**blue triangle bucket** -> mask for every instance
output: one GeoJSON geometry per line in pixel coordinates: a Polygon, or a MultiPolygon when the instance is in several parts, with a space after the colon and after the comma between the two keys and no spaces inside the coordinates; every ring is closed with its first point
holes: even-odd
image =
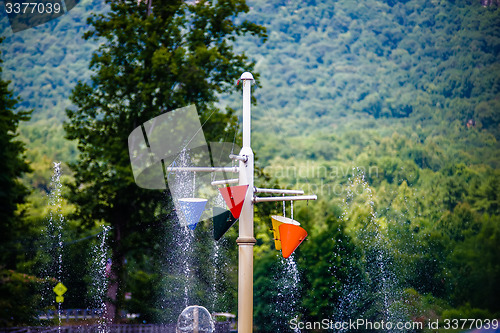
{"type": "Polygon", "coordinates": [[[178,200],[182,214],[184,218],[183,220],[181,217],[180,221],[181,225],[185,226],[186,224],[193,231],[196,227],[197,223],[198,223],[207,203],[207,199],[195,198],[183,198],[178,200]]]}

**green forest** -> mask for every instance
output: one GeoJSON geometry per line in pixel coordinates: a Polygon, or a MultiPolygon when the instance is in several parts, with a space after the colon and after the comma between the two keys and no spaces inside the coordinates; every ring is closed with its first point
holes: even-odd
{"type": "MultiPolygon", "coordinates": [[[[241,143],[241,89],[235,82],[246,69],[254,74],[252,117],[252,142],[259,174],[256,186],[277,186],[317,195],[319,200],[286,205],[286,211],[309,232],[306,241],[295,251],[296,275],[290,276],[292,265],[275,250],[269,215],[283,213],[283,204],[260,204],[256,212],[254,261],[254,328],[256,332],[291,332],[290,321],[355,320],[421,322],[468,319],[492,320],[500,318],[500,190],[500,8],[495,1],[467,0],[337,0],[229,1],[184,2],[194,14],[186,21],[169,13],[177,5],[154,4],[150,16],[145,2],[125,1],[121,4],[82,0],[66,15],[38,27],[12,34],[7,17],[1,17],[2,99],[2,180],[2,238],[0,326],[37,325],[36,312],[54,306],[52,298],[43,292],[57,280],[52,261],[55,241],[63,241],[63,280],[68,289],[63,308],[96,307],[96,269],[96,252],[106,235],[110,259],[124,263],[116,273],[122,281],[114,303],[122,310],[141,315],[123,322],[160,323],[175,321],[183,306],[182,275],[172,247],[176,234],[168,191],[143,191],[134,184],[124,143],[133,127],[163,112],[195,102],[198,107],[207,140],[241,143]],[[182,52],[168,48],[185,32],[186,43],[182,52]],[[54,179],[53,162],[62,162],[61,186],[54,179]],[[99,15],[119,13],[110,24],[99,23],[99,15]],[[50,229],[54,219],[63,220],[61,232],[50,229]],[[130,117],[112,117],[126,109],[130,117]],[[54,193],[60,193],[60,201],[54,206],[54,193]],[[193,30],[172,28],[184,24],[193,30]],[[201,73],[212,75],[206,82],[201,73]],[[172,32],[168,39],[161,31],[172,32]]],[[[237,224],[216,246],[211,238],[211,221],[205,221],[196,228],[190,302],[206,306],[210,311],[237,313],[237,224]],[[212,249],[217,248],[224,264],[215,261],[212,249]],[[218,279],[213,280],[214,265],[220,266],[218,279]]],[[[468,325],[450,331],[467,331],[468,325]]]]}

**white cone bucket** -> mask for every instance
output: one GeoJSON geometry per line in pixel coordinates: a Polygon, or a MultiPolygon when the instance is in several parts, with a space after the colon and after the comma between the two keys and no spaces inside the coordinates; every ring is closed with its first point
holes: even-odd
{"type": "Polygon", "coordinates": [[[192,230],[194,230],[205,208],[208,199],[194,198],[183,198],[178,200],[182,216],[179,220],[181,226],[188,226],[192,230]]]}

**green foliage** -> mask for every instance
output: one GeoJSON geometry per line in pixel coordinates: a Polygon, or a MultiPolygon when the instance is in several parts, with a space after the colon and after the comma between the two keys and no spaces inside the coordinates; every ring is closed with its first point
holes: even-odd
{"type": "Polygon", "coordinates": [[[275,313],[275,307],[277,299],[278,285],[276,281],[277,267],[280,264],[276,252],[268,251],[263,253],[255,260],[254,273],[254,320],[256,328],[259,332],[276,332],[285,327],[286,322],[277,323],[275,318],[285,314],[279,314],[275,313]]]}
{"type": "Polygon", "coordinates": [[[456,221],[452,224],[455,230],[451,237],[446,237],[450,253],[448,258],[451,287],[451,298],[454,304],[462,305],[468,303],[474,307],[490,310],[492,312],[499,312],[500,308],[497,301],[499,289],[497,282],[500,277],[500,261],[495,254],[500,248],[499,235],[500,237],[499,216],[480,215],[472,213],[465,207],[461,208],[457,207],[452,214],[456,221]]]}
{"type": "Polygon", "coordinates": [[[465,305],[460,307],[456,309],[450,309],[443,311],[442,316],[445,319],[457,319],[459,320],[464,318],[479,319],[488,319],[495,318],[493,313],[492,313],[487,310],[475,308],[471,307],[469,303],[465,305]]]}
{"type": "MultiPolygon", "coordinates": [[[[333,220],[329,220],[325,221],[326,229],[309,234],[309,239],[305,244],[301,245],[299,263],[301,267],[308,267],[304,272],[304,281],[302,282],[304,290],[315,291],[306,293],[302,297],[302,308],[306,310],[303,314],[304,318],[310,321],[320,321],[325,318],[329,318],[332,313],[337,313],[336,308],[340,300],[344,286],[348,284],[352,281],[352,275],[356,276],[360,276],[359,266],[360,255],[349,236],[345,233],[343,225],[337,220],[333,220]]],[[[306,217],[299,213],[302,218],[306,217]]]]}
{"type": "Polygon", "coordinates": [[[38,291],[41,285],[47,282],[34,276],[20,273],[12,270],[0,270],[0,292],[2,295],[0,302],[0,326],[5,327],[13,326],[23,324],[25,325],[34,323],[34,318],[36,314],[36,308],[34,305],[40,303],[40,297],[38,291]]]}
{"type": "Polygon", "coordinates": [[[141,313],[140,319],[144,322],[153,322],[160,316],[159,311],[154,305],[155,296],[154,294],[155,290],[152,286],[158,285],[160,281],[157,275],[153,274],[149,274],[140,270],[130,272],[129,281],[129,287],[131,291],[131,298],[127,307],[131,313],[141,313]]]}

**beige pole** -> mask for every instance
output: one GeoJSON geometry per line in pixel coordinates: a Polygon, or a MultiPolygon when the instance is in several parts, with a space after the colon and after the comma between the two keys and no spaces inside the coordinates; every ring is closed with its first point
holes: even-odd
{"type": "Polygon", "coordinates": [[[256,242],[253,231],[254,227],[254,211],[253,200],[254,178],[254,156],[251,146],[251,114],[250,110],[251,102],[251,85],[253,81],[253,77],[251,73],[245,71],[240,78],[243,84],[243,146],[239,155],[247,158],[239,161],[239,185],[249,185],[240,216],[239,223],[239,235],[237,242],[239,249],[238,290],[238,333],[251,333],[253,329],[253,247],[256,242]]]}

